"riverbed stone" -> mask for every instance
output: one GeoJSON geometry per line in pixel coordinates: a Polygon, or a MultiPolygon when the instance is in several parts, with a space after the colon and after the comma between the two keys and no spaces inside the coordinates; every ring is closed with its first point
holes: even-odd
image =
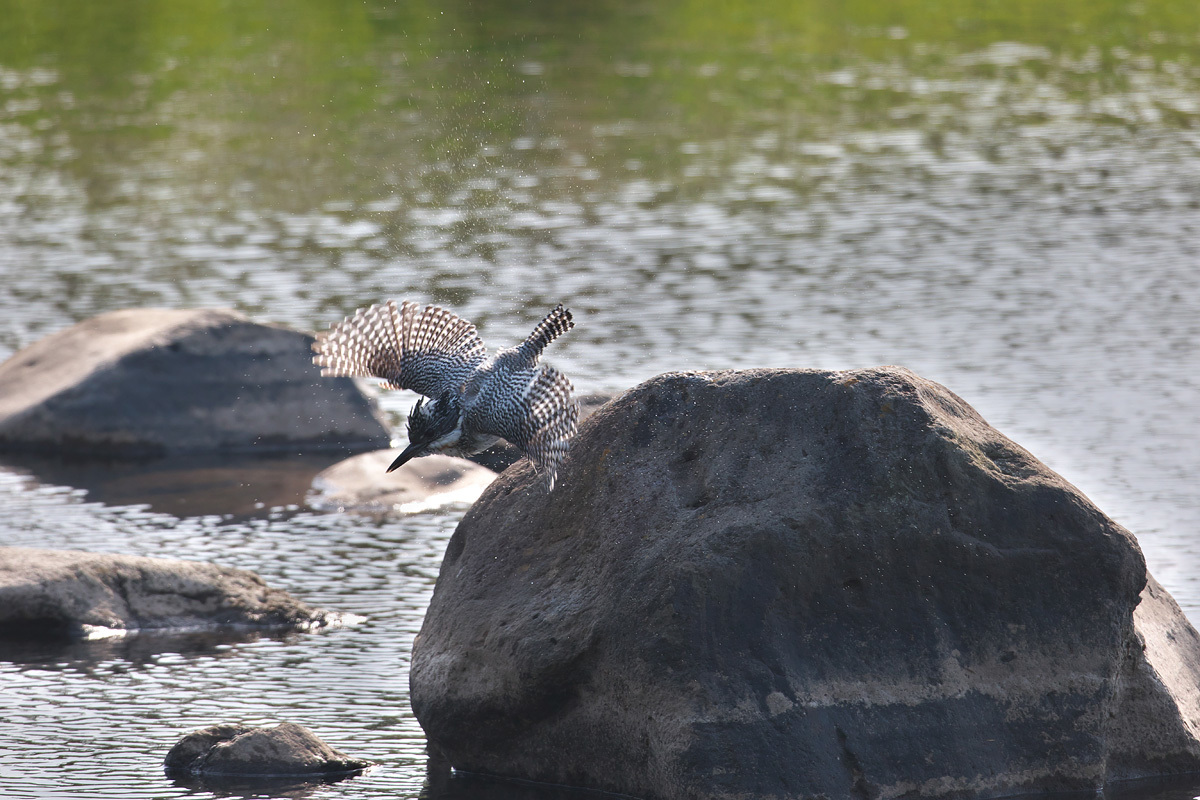
{"type": "Polygon", "coordinates": [[[196,631],[226,628],[311,629],[337,622],[337,616],[303,603],[282,590],[268,586],[260,577],[249,571],[202,562],[124,555],[0,546],[0,640],[38,640],[85,639],[136,632],[196,631]]]}
{"type": "Polygon", "coordinates": [[[1027,792],[1096,790],[1112,780],[1200,770],[1200,642],[1172,599],[1150,578],[1133,534],[1106,517],[1077,489],[991,426],[953,392],[900,367],[849,371],[765,370],[660,375],[612,401],[581,426],[553,492],[547,493],[529,467],[518,463],[495,481],[464,517],[450,541],[411,663],[411,703],[432,747],[459,770],[572,785],[661,799],[990,797],[1027,792]]]}
{"type": "Polygon", "coordinates": [[[373,762],[348,756],[325,743],[310,730],[298,724],[285,722],[270,728],[255,727],[238,724],[222,724],[194,731],[181,739],[167,754],[164,765],[168,775],[177,778],[315,778],[345,776],[359,772],[371,766],[373,762]]]}
{"type": "Polygon", "coordinates": [[[389,474],[386,470],[402,451],[401,447],[359,454],[329,467],[317,475],[313,482],[314,492],[309,499],[309,505],[319,510],[351,511],[376,515],[409,512],[440,507],[453,503],[469,504],[474,501],[495,478],[496,472],[466,459],[437,454],[413,459],[389,474]]]}
{"type": "Polygon", "coordinates": [[[210,451],[266,453],[342,449],[359,450],[386,446],[390,435],[373,404],[350,378],[326,379],[311,364],[311,335],[280,326],[259,324],[234,311],[217,309],[130,309],[101,314],[31,344],[0,365],[0,449],[122,457],[210,451]]]}

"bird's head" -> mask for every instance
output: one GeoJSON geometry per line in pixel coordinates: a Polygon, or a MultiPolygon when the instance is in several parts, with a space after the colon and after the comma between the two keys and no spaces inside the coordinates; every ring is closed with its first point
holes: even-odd
{"type": "Polygon", "coordinates": [[[391,472],[413,458],[451,450],[460,440],[462,433],[462,412],[457,398],[451,392],[444,392],[439,398],[427,404],[423,398],[415,404],[409,415],[407,425],[409,444],[386,471],[391,472]]]}

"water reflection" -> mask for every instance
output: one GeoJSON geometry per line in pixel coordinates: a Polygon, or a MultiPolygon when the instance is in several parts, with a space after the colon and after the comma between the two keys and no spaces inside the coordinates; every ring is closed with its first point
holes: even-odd
{"type": "Polygon", "coordinates": [[[0,470],[27,475],[43,484],[75,487],[84,491],[89,500],[112,506],[142,505],[149,511],[181,517],[209,516],[251,517],[264,515],[266,509],[295,508],[303,506],[316,474],[344,457],[338,454],[259,457],[189,454],[166,458],[111,460],[44,454],[7,453],[0,456],[0,470]]]}
{"type": "Polygon", "coordinates": [[[264,631],[226,629],[212,632],[162,633],[148,632],[91,640],[56,638],[52,640],[0,639],[0,660],[29,669],[46,670],[71,670],[88,676],[108,668],[100,666],[120,662],[130,669],[151,664],[165,654],[187,658],[219,658],[232,652],[235,645],[249,643],[268,637],[284,642],[294,641],[299,634],[264,631]]]}
{"type": "Polygon", "coordinates": [[[361,772],[327,776],[320,778],[301,779],[291,778],[260,778],[252,779],[214,776],[187,778],[175,778],[173,782],[175,786],[195,792],[211,793],[214,797],[247,798],[285,798],[289,800],[300,800],[321,796],[320,789],[359,776],[361,772]]]}

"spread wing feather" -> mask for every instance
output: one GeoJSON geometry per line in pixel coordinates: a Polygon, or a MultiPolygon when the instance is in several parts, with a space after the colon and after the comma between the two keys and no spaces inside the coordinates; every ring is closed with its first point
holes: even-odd
{"type": "Polygon", "coordinates": [[[412,390],[435,399],[445,391],[458,391],[485,359],[486,349],[473,324],[442,308],[435,306],[420,307],[417,303],[407,301],[398,306],[391,300],[358,311],[326,332],[319,334],[313,345],[315,365],[321,366],[323,376],[375,377],[384,379],[386,387],[412,390]]]}

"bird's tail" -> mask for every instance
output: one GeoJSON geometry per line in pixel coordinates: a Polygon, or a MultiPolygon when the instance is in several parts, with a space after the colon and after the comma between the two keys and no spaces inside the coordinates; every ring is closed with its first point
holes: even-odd
{"type": "Polygon", "coordinates": [[[533,366],[537,361],[545,347],[560,335],[574,327],[573,319],[570,311],[560,303],[539,323],[518,349],[528,366],[533,366]]]}

